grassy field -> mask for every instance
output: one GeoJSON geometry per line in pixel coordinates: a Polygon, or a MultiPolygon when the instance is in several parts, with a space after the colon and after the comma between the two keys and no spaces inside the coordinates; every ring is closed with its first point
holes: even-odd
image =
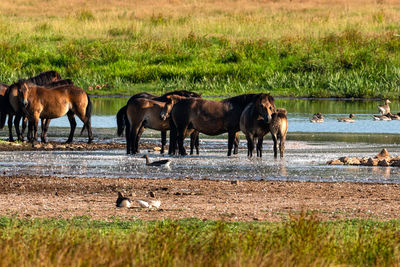
{"type": "Polygon", "coordinates": [[[380,0],[368,1],[354,0],[320,1],[312,0],[304,1],[210,0],[206,1],[176,0],[146,1],[88,0],[55,1],[43,0],[2,0],[0,6],[0,81],[10,83],[48,69],[55,69],[65,77],[71,78],[79,85],[93,94],[131,94],[141,91],[147,91],[159,93],[176,89],[189,89],[208,95],[232,95],[250,92],[271,92],[274,96],[347,97],[386,97],[397,98],[400,94],[400,2],[392,0],[380,0]]]}
{"type": "Polygon", "coordinates": [[[152,222],[138,221],[93,221],[86,218],[77,218],[70,220],[48,219],[17,219],[6,217],[0,217],[0,266],[185,266],[298,266],[327,265],[387,266],[399,264],[400,221],[382,222],[363,220],[324,222],[303,214],[286,220],[280,223],[267,223],[257,222],[251,223],[206,221],[191,219],[176,221],[168,220],[152,222]]]}

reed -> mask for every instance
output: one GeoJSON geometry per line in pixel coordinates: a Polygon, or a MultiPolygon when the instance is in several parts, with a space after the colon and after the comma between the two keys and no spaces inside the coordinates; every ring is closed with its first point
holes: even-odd
{"type": "Polygon", "coordinates": [[[277,223],[204,221],[196,219],[176,220],[167,220],[148,222],[138,220],[130,221],[93,221],[86,217],[81,217],[68,220],[54,219],[19,219],[7,217],[0,217],[0,266],[111,266],[167,266],[175,265],[182,266],[205,266],[240,265],[253,266],[266,265],[293,266],[328,265],[360,265],[364,266],[381,265],[399,265],[399,256],[398,252],[400,241],[399,234],[400,220],[386,222],[366,220],[352,220],[323,222],[310,215],[303,213],[277,223]]]}
{"type": "Polygon", "coordinates": [[[192,89],[207,95],[233,95],[238,93],[268,91],[275,95],[298,96],[375,97],[398,97],[400,90],[400,60],[397,54],[400,47],[399,27],[400,4],[395,0],[363,1],[359,0],[315,1],[274,1],[268,2],[252,0],[193,1],[187,0],[165,1],[125,1],[89,0],[56,1],[38,0],[17,1],[5,0],[0,2],[0,59],[0,80],[9,83],[21,77],[26,77],[48,69],[55,69],[93,94],[131,94],[144,90],[159,93],[175,89],[192,89]]]}

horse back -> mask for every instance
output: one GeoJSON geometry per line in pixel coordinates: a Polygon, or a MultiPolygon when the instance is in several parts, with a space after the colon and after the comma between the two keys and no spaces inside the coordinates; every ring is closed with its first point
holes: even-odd
{"type": "Polygon", "coordinates": [[[165,102],[158,101],[150,99],[142,98],[136,98],[131,101],[127,105],[126,115],[131,125],[135,128],[140,127],[143,123],[143,126],[153,129],[158,130],[169,130],[169,122],[162,120],[160,115],[163,108],[165,104],[165,102]]]}

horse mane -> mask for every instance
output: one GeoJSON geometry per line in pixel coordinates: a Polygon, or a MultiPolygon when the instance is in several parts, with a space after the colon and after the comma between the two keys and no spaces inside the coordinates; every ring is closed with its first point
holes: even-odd
{"type": "Polygon", "coordinates": [[[201,97],[201,94],[197,94],[197,93],[185,90],[175,90],[177,91],[168,92],[161,96],[162,97],[166,97],[170,95],[175,95],[187,97],[201,97]]]}
{"type": "Polygon", "coordinates": [[[242,94],[244,95],[240,95],[229,98],[222,100],[223,101],[230,102],[228,103],[236,104],[244,106],[254,101],[256,96],[258,96],[258,94],[242,94]]]}
{"type": "Polygon", "coordinates": [[[29,80],[37,85],[43,86],[44,85],[51,83],[55,80],[61,80],[61,75],[57,72],[53,70],[48,71],[44,72],[43,72],[35,76],[28,79],[29,80]]]}

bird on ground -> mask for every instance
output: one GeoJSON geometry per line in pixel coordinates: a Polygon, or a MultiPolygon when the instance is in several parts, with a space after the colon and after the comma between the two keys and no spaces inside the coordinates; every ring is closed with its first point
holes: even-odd
{"type": "Polygon", "coordinates": [[[317,114],[316,112],[310,120],[310,122],[315,123],[320,123],[324,122],[324,118],[322,114],[319,111],[317,114]]]}
{"type": "Polygon", "coordinates": [[[349,114],[349,118],[338,118],[337,120],[340,122],[355,122],[355,118],[354,120],[355,115],[353,114],[349,114]]]}
{"type": "Polygon", "coordinates": [[[159,167],[171,168],[170,167],[170,165],[171,161],[169,159],[156,161],[150,162],[150,161],[147,154],[142,157],[143,158],[147,159],[146,160],[146,166],[159,167]]]}
{"type": "Polygon", "coordinates": [[[145,208],[156,208],[156,209],[160,208],[161,204],[161,201],[156,199],[155,198],[155,194],[153,192],[149,192],[150,197],[154,199],[146,200],[136,199],[136,201],[139,205],[140,207],[145,208]]]}
{"type": "Polygon", "coordinates": [[[127,207],[127,208],[131,207],[131,200],[128,198],[123,196],[121,192],[118,192],[118,197],[116,201],[116,206],[119,207],[127,207]]]}
{"type": "Polygon", "coordinates": [[[378,109],[381,115],[388,115],[386,114],[390,113],[390,108],[389,104],[391,103],[389,99],[386,99],[384,100],[385,104],[383,105],[378,105],[378,109]]]}

